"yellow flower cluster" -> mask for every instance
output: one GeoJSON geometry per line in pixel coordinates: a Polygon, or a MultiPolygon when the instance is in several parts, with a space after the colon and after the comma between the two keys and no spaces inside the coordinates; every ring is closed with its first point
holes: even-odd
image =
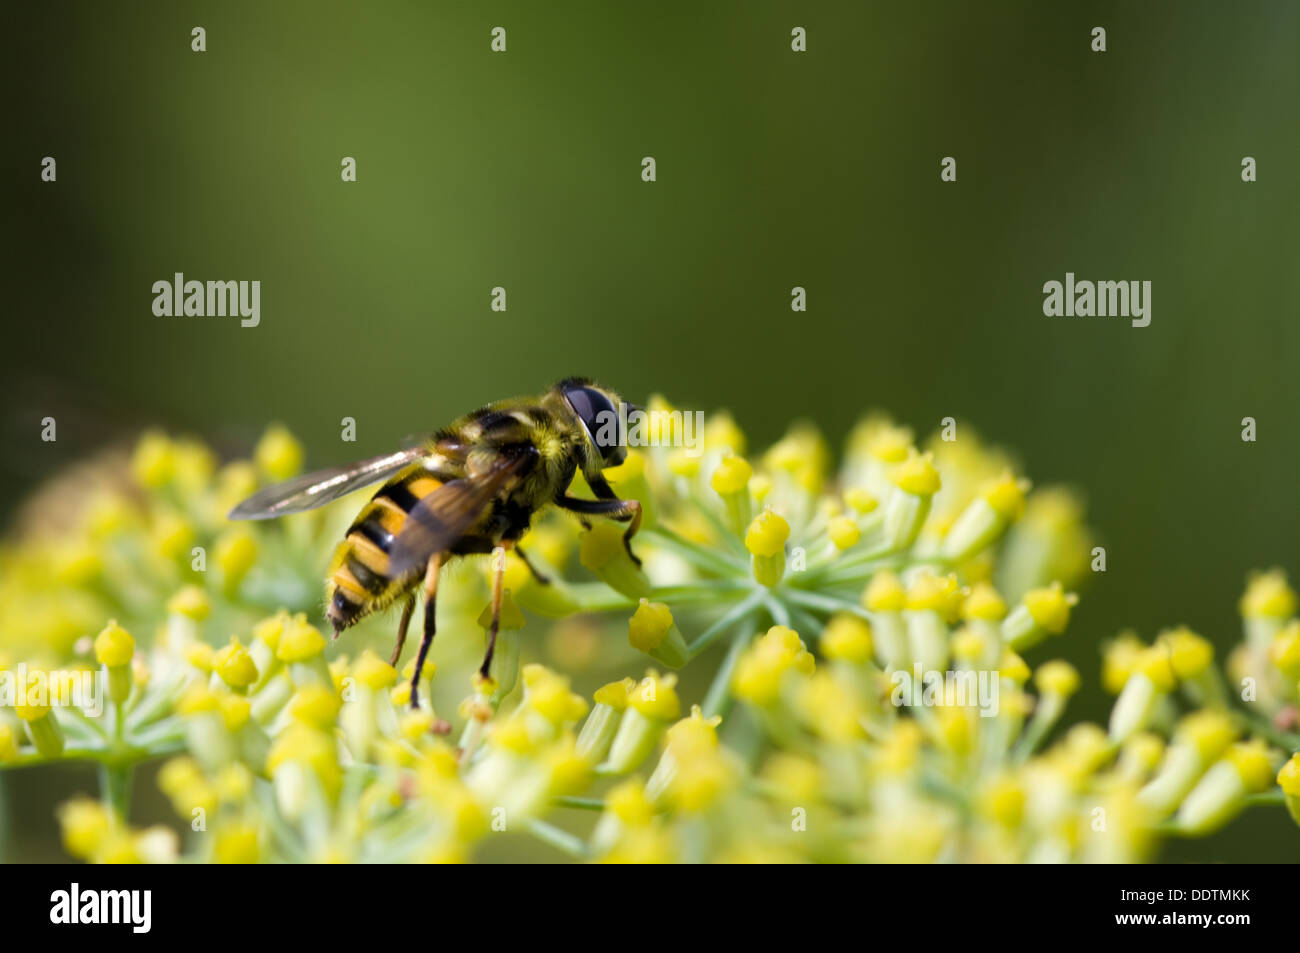
{"type": "Polygon", "coordinates": [[[248,460],[220,465],[202,444],[148,433],[128,457],[107,457],[53,485],[30,505],[18,536],[0,547],[0,671],[25,671],[24,695],[0,706],[0,767],[86,761],[100,767],[100,799],[79,798],[56,809],[69,855],[98,862],[444,862],[511,856],[639,863],[685,861],[1130,861],[1154,858],[1163,837],[1212,832],[1255,801],[1283,803],[1300,822],[1299,631],[1296,596],[1280,570],[1251,578],[1241,604],[1245,638],[1220,672],[1211,642],[1182,625],[1145,640],[1126,632],[1105,646],[1100,679],[1116,699],[1105,725],[1062,723],[1086,676],[1048,651],[1066,636],[1091,546],[1078,501],[1064,489],[1031,487],[1009,459],[957,424],[919,446],[910,430],[876,414],[854,428],[839,466],[816,429],[800,424],[764,453],[747,457],[746,437],[725,413],[708,419],[701,454],[661,445],[635,450],[607,475],[619,495],[642,501],[644,521],[631,559],[618,526],[542,517],[522,545],[544,582],[514,553],[505,557],[506,597],[492,678],[473,671],[487,623],[485,572],[448,571],[440,599],[438,656],[419,673],[421,708],[411,708],[412,662],[403,671],[384,660],[393,620],[380,615],[335,646],[320,631],[321,584],[332,548],[356,509],[344,504],[270,523],[232,526],[223,516],[245,494],[299,471],[304,452],[283,428],[269,429],[248,460]],[[148,760],[162,761],[157,783],[175,811],[169,827],[132,828],[124,822],[133,773],[148,760]],[[54,687],[90,685],[90,697],[54,687]]]}

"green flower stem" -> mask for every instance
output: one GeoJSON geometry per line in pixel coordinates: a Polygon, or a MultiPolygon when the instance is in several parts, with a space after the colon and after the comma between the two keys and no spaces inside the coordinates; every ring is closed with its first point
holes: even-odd
{"type": "Polygon", "coordinates": [[[183,735],[152,738],[148,747],[132,743],[121,746],[96,744],[92,745],[69,743],[57,757],[50,758],[34,750],[23,751],[13,760],[5,764],[5,769],[45,765],[53,763],[87,761],[109,766],[124,765],[129,767],[141,762],[182,752],[186,748],[183,735]]]}
{"type": "Polygon", "coordinates": [[[870,615],[862,606],[847,599],[793,589],[786,589],[779,593],[793,602],[814,610],[829,613],[850,613],[869,620],[870,615]]]}
{"type": "Polygon", "coordinates": [[[603,811],[606,806],[605,801],[600,798],[569,796],[565,795],[553,798],[552,802],[555,806],[582,810],[603,811]]]}
{"type": "Polygon", "coordinates": [[[539,840],[576,859],[587,859],[589,852],[585,842],[576,836],[539,819],[528,819],[527,824],[528,832],[539,840]]]}
{"type": "Polygon", "coordinates": [[[736,605],[711,625],[691,643],[688,649],[689,658],[693,659],[704,651],[732,625],[749,616],[767,597],[766,591],[757,591],[736,605]]]}
{"type": "Polygon", "coordinates": [[[184,724],[179,717],[170,717],[153,725],[146,731],[142,731],[134,735],[131,739],[132,745],[139,749],[152,750],[161,745],[169,745],[175,742],[184,740],[185,736],[184,724]]]}
{"type": "Polygon", "coordinates": [[[883,513],[879,510],[858,522],[861,538],[855,546],[842,552],[834,546],[824,532],[824,527],[818,527],[817,541],[823,541],[830,547],[809,561],[807,569],[809,573],[820,573],[847,565],[854,565],[875,553],[885,551],[885,547],[879,545],[878,531],[883,523],[883,513]],[[877,543],[876,547],[869,549],[864,547],[866,543],[877,543]]]}
{"type": "Polygon", "coordinates": [[[110,807],[121,819],[126,819],[129,811],[133,766],[129,764],[104,762],[99,765],[99,781],[101,796],[106,806],[110,807]]]}
{"type": "Polygon", "coordinates": [[[1245,731],[1257,733],[1273,743],[1285,748],[1293,753],[1300,749],[1300,734],[1291,733],[1275,727],[1271,722],[1253,713],[1236,710],[1230,712],[1245,731]]]}
{"type": "Polygon", "coordinates": [[[658,587],[651,590],[651,596],[658,601],[682,603],[693,601],[717,601],[728,594],[752,591],[752,585],[746,581],[723,579],[682,585],[658,587]]]}
{"type": "Polygon", "coordinates": [[[814,564],[802,574],[803,584],[809,587],[819,584],[824,576],[835,574],[842,574],[850,572],[860,572],[874,562],[878,562],[891,556],[897,556],[902,550],[886,545],[881,545],[874,548],[864,550],[859,553],[841,554],[831,562],[814,564]]]}
{"type": "Polygon", "coordinates": [[[790,614],[784,604],[769,594],[765,594],[764,607],[772,618],[774,624],[789,627],[791,620],[790,614]]]}
{"type": "Polygon", "coordinates": [[[1036,752],[1058,721],[1064,709],[1064,700],[1059,696],[1042,697],[1028,725],[1012,749],[1011,760],[1013,764],[1022,764],[1036,752]]]}
{"type": "Polygon", "coordinates": [[[719,553],[704,546],[680,536],[672,531],[661,526],[643,530],[641,534],[672,551],[701,569],[721,575],[728,576],[748,573],[748,567],[739,560],[731,558],[726,553],[719,553]]]}
{"type": "Polygon", "coordinates": [[[138,706],[127,718],[127,731],[132,733],[167,715],[173,708],[176,701],[184,691],[187,683],[184,679],[177,679],[175,683],[164,690],[150,695],[148,701],[138,706]]]}
{"type": "MultiPolygon", "coordinates": [[[[750,586],[737,580],[708,580],[703,582],[684,585],[661,587],[651,590],[649,598],[659,601],[666,601],[679,604],[694,602],[716,602],[728,593],[750,590],[750,586]]],[[[572,586],[570,591],[578,606],[578,611],[597,612],[621,611],[636,608],[637,602],[601,583],[579,583],[572,586]]]]}
{"type": "Polygon", "coordinates": [[[792,628],[806,637],[821,630],[822,625],[813,614],[795,605],[787,605],[786,608],[790,615],[792,628]]]}
{"type": "Polygon", "coordinates": [[[107,742],[107,736],[101,724],[89,716],[82,710],[74,706],[56,709],[56,715],[64,729],[71,734],[78,735],[91,739],[98,739],[107,742]]]}
{"type": "Polygon", "coordinates": [[[737,628],[726,656],[714,677],[706,694],[702,707],[702,713],[706,718],[715,715],[725,715],[732,701],[730,685],[737,662],[749,644],[749,631],[746,618],[737,628]]]}
{"type": "Polygon", "coordinates": [[[750,555],[743,542],[711,506],[706,505],[703,501],[694,496],[690,497],[697,509],[713,527],[730,551],[737,557],[745,561],[746,566],[750,555]]]}

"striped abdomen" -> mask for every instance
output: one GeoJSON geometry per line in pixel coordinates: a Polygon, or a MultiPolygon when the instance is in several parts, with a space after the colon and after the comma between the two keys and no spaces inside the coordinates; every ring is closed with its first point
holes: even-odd
{"type": "Polygon", "coordinates": [[[403,527],[408,513],[423,498],[443,485],[444,480],[421,465],[399,475],[380,489],[361,511],[336,552],[327,590],[328,604],[327,615],[336,632],[353,624],[369,613],[385,608],[415,584],[416,577],[395,580],[389,577],[389,554],[394,540],[403,527]]]}

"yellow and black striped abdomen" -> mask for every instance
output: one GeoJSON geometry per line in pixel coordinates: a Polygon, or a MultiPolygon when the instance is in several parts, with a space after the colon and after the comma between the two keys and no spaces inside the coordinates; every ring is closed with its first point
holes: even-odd
{"type": "Polygon", "coordinates": [[[327,588],[327,615],[336,632],[348,627],[369,613],[385,608],[419,581],[414,577],[395,580],[389,576],[389,556],[394,539],[400,532],[411,509],[423,498],[443,485],[444,480],[421,466],[401,474],[379,490],[360,512],[336,551],[327,588]]]}

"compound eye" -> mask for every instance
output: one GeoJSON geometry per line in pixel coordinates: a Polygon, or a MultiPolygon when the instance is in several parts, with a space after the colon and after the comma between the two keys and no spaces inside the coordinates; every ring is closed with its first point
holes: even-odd
{"type": "Polygon", "coordinates": [[[620,440],[620,427],[617,410],[608,396],[595,388],[579,385],[566,388],[564,392],[566,398],[588,432],[606,462],[623,459],[627,454],[620,440]]]}

